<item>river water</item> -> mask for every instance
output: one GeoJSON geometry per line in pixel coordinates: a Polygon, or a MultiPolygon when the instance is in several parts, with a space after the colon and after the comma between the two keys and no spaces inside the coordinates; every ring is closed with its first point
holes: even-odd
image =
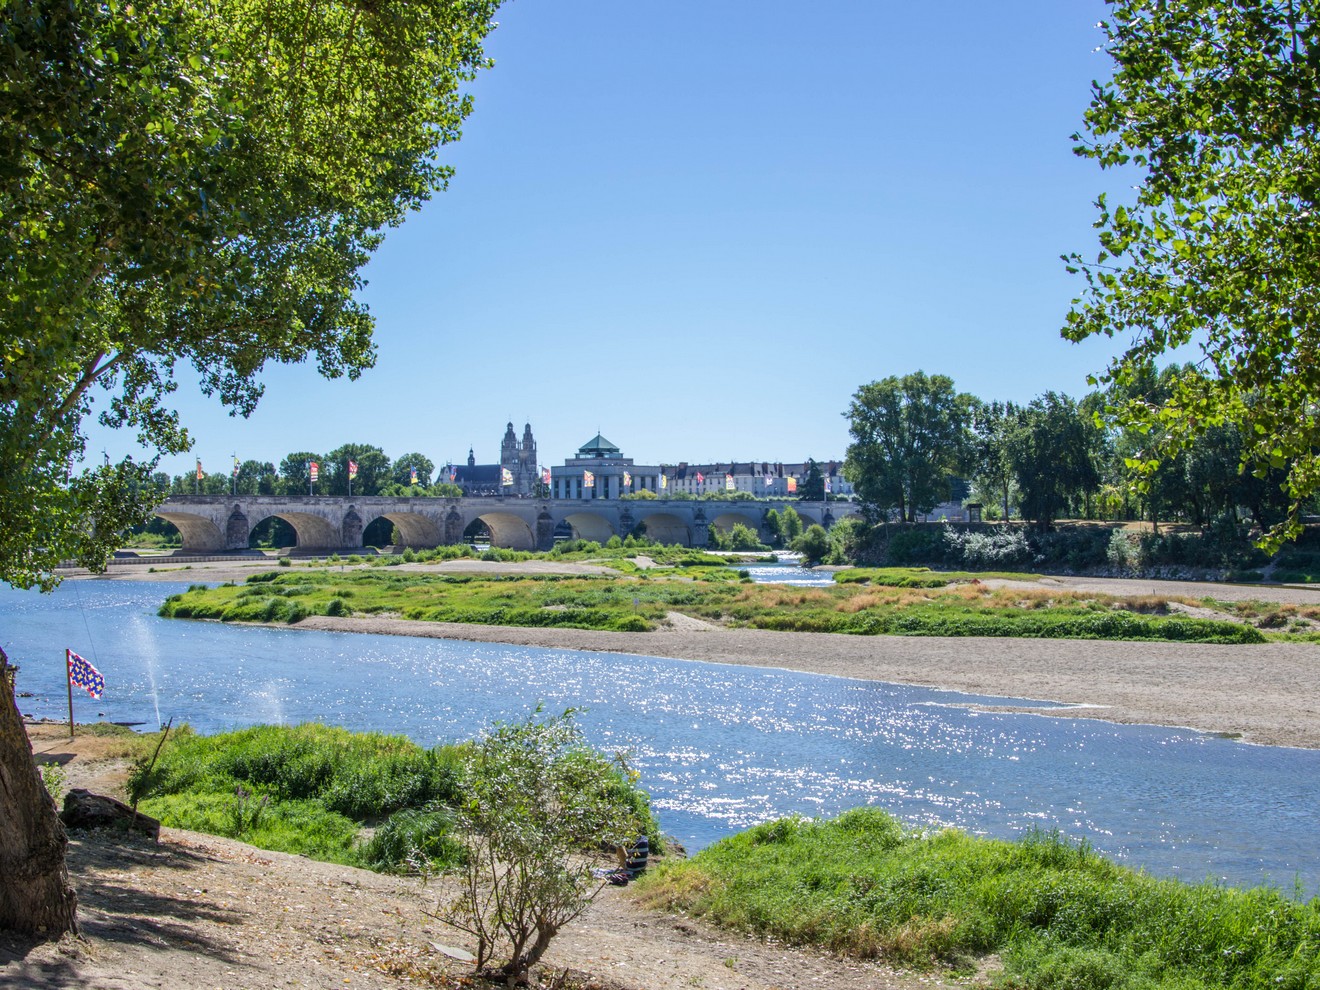
{"type": "Polygon", "coordinates": [[[1129,865],[1162,875],[1247,886],[1262,884],[1320,894],[1320,751],[1250,746],[1192,732],[1025,714],[976,712],[966,704],[1017,704],[1021,701],[781,671],[635,656],[399,637],[240,627],[156,617],[158,603],[184,584],[67,581],[52,596],[0,588],[0,644],[19,666],[20,710],[39,717],[67,718],[63,651],[70,647],[97,665],[108,685],[101,700],[75,694],[75,718],[158,724],[171,716],[206,732],[265,722],[325,721],[356,729],[403,733],[425,746],[469,737],[494,719],[520,719],[541,704],[552,713],[574,705],[593,744],[629,752],[666,830],[693,850],[751,824],[791,813],[827,816],[858,805],[877,805],[918,826],[954,825],[975,833],[1010,838],[1029,828],[1058,829],[1129,865]]]}

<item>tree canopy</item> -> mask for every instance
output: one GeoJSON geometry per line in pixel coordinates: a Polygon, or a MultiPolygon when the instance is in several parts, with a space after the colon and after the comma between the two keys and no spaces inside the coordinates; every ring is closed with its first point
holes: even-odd
{"type": "MultiPolygon", "coordinates": [[[[1200,352],[1195,374],[1180,375],[1163,402],[1133,400],[1117,411],[1124,422],[1142,429],[1160,425],[1167,451],[1228,423],[1242,439],[1241,464],[1261,478],[1278,470],[1290,496],[1289,516],[1272,530],[1272,543],[1299,532],[1301,504],[1320,487],[1320,360],[1320,209],[1315,163],[1320,152],[1320,4],[1315,0],[1208,0],[1194,4],[1112,0],[1109,18],[1101,24],[1116,69],[1110,81],[1096,84],[1076,151],[1107,169],[1138,170],[1143,176],[1130,202],[1098,201],[1099,253],[1069,256],[1069,270],[1084,275],[1086,288],[1074,304],[1063,333],[1076,341],[1097,334],[1125,338],[1128,350],[1109,367],[1105,380],[1123,383],[1160,355],[1186,346],[1200,352]]],[[[1153,473],[1161,457],[1152,455],[1142,467],[1153,473]]]]}
{"type": "Polygon", "coordinates": [[[161,0],[135,5],[76,0],[9,0],[0,29],[0,381],[0,578],[20,586],[54,583],[49,571],[62,558],[102,564],[123,527],[140,520],[158,497],[150,478],[159,455],[188,450],[191,440],[168,402],[181,364],[236,414],[250,413],[262,393],[258,375],[266,363],[314,360],[322,375],[355,377],[373,362],[372,319],[355,297],[361,269],[383,234],[447,183],[451,170],[437,159],[440,146],[457,138],[472,101],[460,88],[488,63],[482,47],[499,0],[346,0],[306,5],[257,0],[161,0]],[[83,419],[95,412],[106,425],[134,430],[150,457],[84,469],[83,419]]]}
{"type": "Polygon", "coordinates": [[[975,401],[971,395],[956,393],[951,378],[917,372],[900,377],[893,376],[862,386],[854,395],[847,415],[853,440],[847,450],[844,474],[869,512],[886,513],[896,508],[903,520],[911,521],[949,496],[949,476],[965,464],[968,456],[968,426],[975,401]]]}

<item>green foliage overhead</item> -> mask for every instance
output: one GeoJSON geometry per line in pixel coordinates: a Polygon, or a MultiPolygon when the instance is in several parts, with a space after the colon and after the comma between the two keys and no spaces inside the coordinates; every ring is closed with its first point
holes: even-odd
{"type": "Polygon", "coordinates": [[[356,376],[373,362],[372,320],[356,297],[363,267],[383,234],[447,183],[451,170],[437,159],[438,147],[457,138],[472,101],[459,89],[488,63],[481,47],[499,0],[394,0],[281,5],[255,0],[156,0],[132,5],[72,0],[8,0],[0,26],[0,499],[0,577],[17,585],[52,584],[49,571],[62,557],[100,565],[124,527],[140,521],[159,496],[149,482],[156,456],[188,450],[191,441],[169,404],[179,366],[239,415],[251,412],[262,392],[258,375],[267,362],[297,363],[310,358],[325,377],[356,376]],[[105,425],[133,430],[154,458],[88,470],[72,469],[86,451],[82,420],[95,411],[105,425]]]}
{"type": "Polygon", "coordinates": [[[1320,190],[1315,181],[1320,132],[1320,5],[1314,0],[1207,0],[1197,3],[1152,3],[1148,0],[1114,0],[1102,25],[1116,69],[1110,82],[1096,84],[1076,151],[1103,167],[1141,173],[1134,196],[1119,204],[1098,198],[1099,252],[1068,257],[1069,270],[1084,275],[1085,288],[1069,314],[1064,334],[1075,341],[1094,335],[1118,336],[1128,345],[1104,378],[1126,384],[1149,362],[1183,346],[1199,351],[1196,374],[1182,375],[1160,401],[1133,400],[1118,412],[1125,423],[1143,430],[1157,425],[1165,443],[1138,463],[1152,473],[1169,450],[1186,446],[1208,429],[1231,423],[1242,437],[1241,464],[1258,475],[1282,470],[1290,501],[1287,518],[1273,527],[1271,543],[1299,533],[1302,502],[1320,488],[1320,362],[1316,358],[1320,319],[1316,288],[1320,281],[1320,190]]]}

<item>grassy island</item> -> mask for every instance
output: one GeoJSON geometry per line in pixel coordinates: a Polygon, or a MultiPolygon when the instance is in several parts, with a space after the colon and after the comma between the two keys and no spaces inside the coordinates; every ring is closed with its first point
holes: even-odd
{"type": "Polygon", "coordinates": [[[982,580],[996,575],[934,572],[921,568],[845,571],[833,586],[806,588],[750,582],[716,558],[687,551],[668,562],[605,557],[609,572],[595,575],[506,575],[442,574],[380,566],[335,570],[294,567],[251,575],[243,585],[197,586],[164,602],[161,616],[228,621],[295,623],[311,615],[350,617],[388,615],[417,621],[647,632],[666,625],[675,613],[723,627],[869,635],[977,636],[1172,641],[1245,644],[1264,642],[1264,635],[1247,622],[1178,614],[1179,605],[1197,604],[1155,596],[1119,596],[1025,587],[993,587],[982,580]]]}

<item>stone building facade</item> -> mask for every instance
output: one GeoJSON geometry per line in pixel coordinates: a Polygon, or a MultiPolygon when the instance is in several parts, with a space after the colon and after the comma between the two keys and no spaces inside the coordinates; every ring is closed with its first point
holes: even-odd
{"type": "Polygon", "coordinates": [[[470,448],[466,464],[451,465],[448,479],[462,488],[465,496],[533,497],[540,481],[536,445],[530,424],[525,424],[521,442],[514,431],[513,422],[508,422],[501,444],[500,462],[496,464],[476,464],[474,451],[470,448]]]}

